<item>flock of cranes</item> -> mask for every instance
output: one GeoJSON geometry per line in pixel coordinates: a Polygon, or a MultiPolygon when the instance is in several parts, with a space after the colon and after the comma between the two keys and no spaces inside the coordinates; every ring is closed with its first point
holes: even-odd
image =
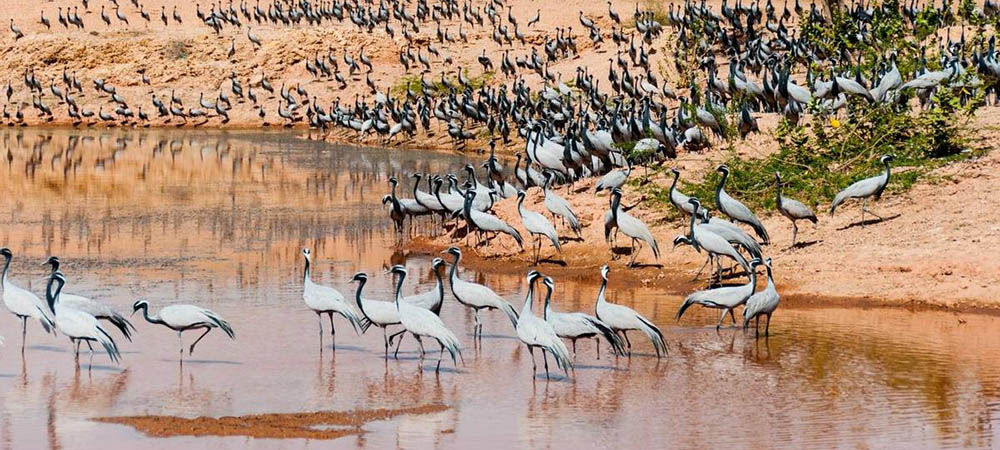
{"type": "MultiPolygon", "coordinates": [[[[771,1],[723,2],[718,12],[704,3],[686,0],[662,19],[637,5],[628,28],[609,1],[607,21],[578,15],[585,34],[578,37],[569,26],[528,41],[523,31],[540,23],[540,12],[524,23],[501,0],[428,2],[332,0],[319,2],[275,0],[262,4],[213,2],[207,12],[196,6],[198,19],[216,34],[238,30],[227,42],[227,61],[238,59],[236,41],[245,35],[254,53],[266,42],[252,27],[327,26],[347,20],[361,31],[402,39],[397,58],[407,73],[419,70],[419,81],[395,96],[371,78],[374,63],[362,47],[356,54],[332,48],[302,60],[316,83],[339,90],[362,82],[369,88],[350,102],[320,100],[299,83],[282,83],[277,91],[264,70],[254,70],[253,78],[231,71],[208,96],[201,92],[197,103],[179,97],[174,88],[151,93],[147,110],[130,108],[147,100],[126,99],[108,79],[91,80],[100,105],[96,113],[80,104],[86,90],[73,69],[63,65],[61,75],[31,66],[21,69],[23,85],[39,118],[53,119],[52,99],[76,124],[145,125],[158,116],[163,122],[217,119],[227,123],[233,107],[248,101],[266,123],[265,101],[274,102],[279,119],[289,126],[306,119],[312,128],[378,136],[383,142],[444,128],[457,145],[476,138],[485,129],[493,138],[489,145],[524,141],[512,169],[506,170],[492,152],[481,168],[466,165],[464,182],[455,174],[414,174],[412,198],[398,192],[399,179],[389,178],[390,192],[381,199],[400,236],[421,217],[440,218],[440,226],[473,247],[495,244],[501,234],[523,249],[527,237],[537,267],[545,244],[557,252],[567,251],[569,234],[586,246],[581,218],[556,188],[596,176],[595,196],[608,192],[608,209],[603,216],[604,236],[615,258],[619,234],[628,239],[632,266],[646,247],[656,261],[662,253],[654,233],[621,202],[635,163],[622,147],[662,160],[713,146],[724,131],[714,111],[739,110],[737,127],[742,137],[759,130],[755,114],[774,114],[795,123],[812,107],[835,116],[853,98],[872,103],[906,102],[914,93],[925,106],[937,89],[966,85],[997,95],[1000,69],[993,38],[970,53],[965,38],[942,40],[937,57],[901,72],[893,51],[862,67],[849,53],[833,54],[786,25],[798,20],[826,23],[818,5],[775,7],[771,1]],[[693,46],[708,47],[689,86],[674,86],[659,77],[654,57],[668,58],[653,42],[671,28],[678,38],[673,58],[693,46]],[[447,47],[468,41],[469,29],[488,33],[501,51],[476,57],[483,74],[499,69],[504,82],[476,83],[446,52],[447,47]],[[605,74],[583,64],[569,77],[551,68],[578,55],[578,38],[597,46],[608,38],[615,47],[605,74]],[[519,224],[504,220],[492,210],[504,198],[516,199],[519,224]],[[529,209],[524,200],[537,187],[547,214],[529,209]],[[434,63],[442,70],[428,80],[434,63]]],[[[437,281],[432,290],[405,298],[401,293],[407,269],[395,265],[389,272],[397,278],[394,298],[378,300],[363,296],[369,274],[355,273],[353,300],[335,288],[312,282],[310,250],[304,249],[303,301],[318,317],[321,349],[326,321],[335,340],[337,315],[359,334],[374,326],[382,329],[385,356],[409,334],[417,341],[423,360],[425,340],[439,344],[438,369],[446,351],[454,365],[462,361],[462,343],[439,315],[448,296],[474,313],[473,340],[480,346],[482,333],[480,314],[494,309],[505,316],[531,354],[540,349],[547,375],[549,355],[565,374],[572,370],[577,340],[594,338],[619,356],[630,355],[629,330],[648,338],[658,358],[668,354],[664,334],[653,322],[631,308],[607,301],[608,265],[592,312],[559,312],[553,305],[555,281],[536,270],[527,272],[527,295],[520,310],[487,286],[461,279],[458,268],[463,254],[457,246],[443,252],[453,258],[448,276],[442,258],[431,262],[437,281]],[[545,287],[544,308],[534,311],[536,282],[545,287]]],[[[681,173],[675,169],[668,200],[688,218],[686,230],[672,242],[704,253],[713,279],[720,282],[730,259],[748,279],[745,284],[712,287],[688,295],[675,316],[679,320],[692,305],[722,310],[716,327],[743,305],[743,328],[763,317],[765,337],[780,298],[774,284],[772,261],[763,251],[773,241],[757,214],[725,190],[731,168],[719,165],[721,177],[713,199],[690,198],[676,187],[681,173]],[[758,291],[758,270],[767,272],[767,284],[758,291]],[[712,200],[714,214],[701,200],[712,200]]],[[[127,319],[94,300],[62,292],[68,280],[54,257],[45,262],[53,267],[42,298],[7,279],[12,253],[4,247],[3,298],[5,306],[21,321],[24,339],[28,320],[38,320],[46,332],[60,332],[75,345],[99,343],[114,362],[122,353],[105,327],[108,323],[130,340],[135,330],[127,319]]],[[[184,354],[183,331],[201,330],[187,354],[214,328],[235,339],[233,327],[215,312],[192,305],[170,305],[153,314],[145,300],[132,305],[147,321],[176,331],[184,354]]],[[[884,173],[851,184],[832,199],[830,215],[848,198],[862,199],[862,226],[870,199],[878,200],[889,182],[891,155],[883,155],[884,173]]],[[[818,221],[806,204],[783,195],[781,173],[775,173],[776,211],[790,220],[795,244],[800,220],[818,221]]],[[[877,7],[860,1],[843,9],[858,25],[858,41],[866,40],[877,7]]],[[[9,124],[24,122],[23,101],[10,107],[16,89],[7,81],[3,114],[9,124]]],[[[104,29],[116,24],[131,26],[121,4],[99,7],[104,29]]],[[[57,10],[58,25],[87,29],[76,7],[57,10]]],[[[917,27],[918,4],[899,6],[908,26],[917,27]]],[[[175,8],[169,18],[165,5],[159,13],[164,28],[185,21],[175,8]]],[[[138,0],[132,6],[149,27],[154,20],[138,0]]],[[[11,18],[9,28],[16,43],[26,35],[11,18]]],[[[950,3],[925,6],[950,15],[950,3]]],[[[152,85],[145,71],[140,71],[136,85],[152,85]]],[[[994,15],[1000,11],[989,1],[981,14],[994,15]]],[[[53,25],[43,12],[39,21],[48,31],[53,25]]]]}

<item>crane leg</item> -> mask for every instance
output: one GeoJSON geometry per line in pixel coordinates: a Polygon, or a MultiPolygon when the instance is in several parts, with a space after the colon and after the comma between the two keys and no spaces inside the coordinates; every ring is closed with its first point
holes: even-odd
{"type": "Polygon", "coordinates": [[[712,258],[710,254],[705,262],[699,269],[695,274],[693,279],[691,280],[693,281],[697,280],[701,273],[710,262],[712,258]]]}
{"type": "Polygon", "coordinates": [[[572,343],[573,355],[574,361],[576,357],[576,340],[575,338],[571,341],[572,343]]]}
{"type": "Polygon", "coordinates": [[[771,318],[771,313],[768,313],[765,327],[765,337],[769,337],[769,326],[771,318]]]}
{"type": "Polygon", "coordinates": [[[417,340],[420,351],[420,361],[422,362],[424,358],[425,354],[425,351],[423,345],[422,346],[422,341],[419,335],[414,335],[415,339],[417,340]]]}
{"type": "Polygon", "coordinates": [[[387,361],[388,357],[389,339],[387,334],[386,327],[381,327],[383,328],[384,346],[384,352],[385,350],[384,356],[387,361]]]}
{"type": "Polygon", "coordinates": [[[794,220],[792,221],[793,227],[793,237],[791,246],[794,247],[796,243],[797,231],[797,225],[795,221],[794,220]]]}
{"type": "Polygon", "coordinates": [[[26,326],[27,316],[21,316],[22,326],[22,341],[21,352],[23,356],[25,350],[26,336],[26,326]]]}
{"type": "Polygon", "coordinates": [[[317,311],[317,315],[319,326],[320,348],[322,354],[323,345],[322,347],[323,337],[323,328],[322,313],[317,311]]]}
{"type": "Polygon", "coordinates": [[[732,324],[734,324],[735,325],[737,323],[735,317],[734,313],[734,309],[728,309],[729,314],[731,318],[732,324]]]}
{"type": "Polygon", "coordinates": [[[74,360],[78,362],[79,358],[79,350],[80,344],[79,340],[71,339],[72,342],[75,342],[75,355],[74,360]]]}
{"type": "Polygon", "coordinates": [[[596,346],[597,358],[599,361],[600,357],[600,338],[595,338],[596,346]]]}
{"type": "Polygon", "coordinates": [[[183,350],[184,346],[183,342],[182,331],[178,331],[178,335],[180,346],[180,358],[182,362],[183,360],[183,350]]]}
{"type": "Polygon", "coordinates": [[[631,355],[631,345],[629,340],[627,336],[627,330],[622,330],[622,334],[626,342],[627,351],[627,355],[630,359],[631,355]]]}
{"type": "Polygon", "coordinates": [[[333,349],[335,350],[336,345],[335,338],[335,329],[333,317],[333,312],[329,312],[331,313],[328,313],[331,327],[331,337],[333,349]]]}
{"type": "Polygon", "coordinates": [[[441,362],[443,358],[444,347],[442,342],[438,341],[440,348],[439,359],[437,363],[435,372],[438,373],[439,371],[441,362]]]}
{"type": "Polygon", "coordinates": [[[529,345],[528,346],[529,351],[532,361],[533,375],[537,372],[536,363],[534,358],[533,347],[529,345]]]}
{"type": "Polygon", "coordinates": [[[191,356],[195,347],[198,342],[210,332],[212,328],[206,328],[206,331],[196,339],[196,340],[190,347],[189,352],[189,356],[191,356]]]}
{"type": "Polygon", "coordinates": [[[721,314],[719,319],[717,322],[716,328],[718,331],[721,327],[721,324],[728,312],[728,310],[724,309],[723,308],[722,314],[721,314]]]}

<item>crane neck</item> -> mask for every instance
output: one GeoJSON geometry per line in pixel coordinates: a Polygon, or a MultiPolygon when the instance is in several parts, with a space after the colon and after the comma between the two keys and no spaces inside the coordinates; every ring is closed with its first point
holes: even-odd
{"type": "Polygon", "coordinates": [[[615,224],[617,224],[618,214],[618,210],[620,206],[621,198],[621,194],[613,194],[611,207],[612,219],[615,224]]]}
{"type": "Polygon", "coordinates": [[[525,301],[520,314],[520,318],[521,317],[532,314],[532,303],[534,291],[534,280],[530,280],[525,301]]]}
{"type": "Polygon", "coordinates": [[[722,176],[716,189],[716,202],[720,202],[721,193],[727,180],[729,173],[728,171],[723,171],[722,176]]]}
{"type": "Polygon", "coordinates": [[[450,269],[450,273],[449,277],[450,281],[451,289],[454,295],[456,281],[459,281],[459,277],[457,271],[458,267],[461,257],[460,255],[456,255],[454,260],[450,269]]]}
{"type": "Polygon", "coordinates": [[[148,308],[148,304],[144,303],[140,305],[141,310],[142,309],[145,320],[150,323],[156,324],[160,324],[167,325],[159,317],[159,315],[150,315],[148,308]]]}
{"type": "Polygon", "coordinates": [[[309,257],[305,257],[305,265],[303,273],[303,282],[308,285],[311,281],[310,276],[311,262],[309,257]]]}
{"type": "Polygon", "coordinates": [[[605,296],[608,280],[602,276],[602,281],[597,298],[595,305],[599,305],[606,302],[605,296]]]}
{"type": "Polygon", "coordinates": [[[678,183],[680,173],[678,172],[674,174],[674,177],[671,185],[669,191],[671,195],[676,189],[677,181],[678,183]]]}
{"type": "Polygon", "coordinates": [[[550,315],[551,308],[550,304],[553,291],[553,288],[548,285],[546,285],[547,290],[545,298],[543,313],[543,320],[547,320],[549,313],[550,315]]]}
{"type": "Polygon", "coordinates": [[[780,179],[776,179],[776,203],[778,208],[781,209],[782,205],[782,198],[781,194],[782,190],[781,180],[780,179]]]}
{"type": "Polygon", "coordinates": [[[367,278],[360,278],[358,281],[358,286],[356,290],[355,300],[360,312],[366,317],[368,316],[365,312],[362,300],[362,291],[367,281],[367,278]]]}
{"type": "Polygon", "coordinates": [[[438,292],[441,300],[443,301],[444,295],[444,286],[441,275],[440,271],[440,267],[434,268],[434,273],[436,277],[436,289],[438,292]]]}
{"type": "Polygon", "coordinates": [[[2,273],[2,276],[0,276],[0,281],[6,292],[7,281],[7,277],[11,261],[11,257],[5,256],[5,260],[2,273]]]}
{"type": "MultiPolygon", "coordinates": [[[[401,290],[406,276],[406,272],[399,272],[399,279],[397,282],[395,292],[395,303],[398,311],[400,303],[402,297],[402,292],[401,290]]],[[[359,304],[360,302],[360,296],[359,298],[359,304]]]]}
{"type": "Polygon", "coordinates": [[[890,165],[889,161],[885,161],[884,165],[885,167],[885,173],[884,171],[886,182],[885,180],[885,184],[887,184],[889,180],[891,172],[890,165]]]}
{"type": "Polygon", "coordinates": [[[46,289],[46,298],[50,311],[55,315],[55,307],[58,302],[58,298],[60,294],[62,288],[65,282],[61,279],[57,279],[55,276],[51,276],[47,284],[46,289]],[[54,283],[58,283],[54,293],[53,292],[52,287],[54,283]]]}

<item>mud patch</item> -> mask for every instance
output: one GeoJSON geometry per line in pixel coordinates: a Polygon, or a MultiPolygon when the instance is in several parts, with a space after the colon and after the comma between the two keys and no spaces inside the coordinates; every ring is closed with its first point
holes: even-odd
{"type": "Polygon", "coordinates": [[[91,419],[98,422],[127,425],[151,437],[200,436],[248,436],[256,438],[283,439],[333,439],[350,435],[358,435],[364,433],[362,426],[373,421],[389,419],[400,415],[431,414],[448,410],[447,405],[433,404],[399,409],[377,409],[346,411],[338,412],[334,411],[303,413],[278,413],[240,416],[183,418],[174,416],[149,416],[103,417],[91,419]]]}

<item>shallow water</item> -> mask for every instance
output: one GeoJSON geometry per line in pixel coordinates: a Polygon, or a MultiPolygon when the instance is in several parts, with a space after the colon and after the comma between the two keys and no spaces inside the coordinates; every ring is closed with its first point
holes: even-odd
{"type": "MultiPolygon", "coordinates": [[[[420,366],[413,340],[406,340],[399,360],[383,360],[379,329],[359,338],[338,318],[336,353],[327,334],[321,355],[315,317],[301,301],[301,247],[313,248],[316,279],[351,292],[346,280],[359,269],[372,275],[366,296],[389,299],[391,279],[383,273],[392,264],[405,263],[410,271],[406,293],[433,287],[428,256],[407,257],[392,250],[394,239],[380,203],[388,174],[458,170],[466,158],[447,154],[336,147],[279,133],[30,129],[0,129],[0,243],[14,250],[11,280],[41,294],[45,256],[60,255],[69,282],[65,291],[90,295],[127,311],[135,298],[147,298],[155,309],[170,303],[196,303],[214,310],[234,324],[237,340],[212,332],[181,367],[176,334],[136,319],[137,334],[131,344],[112,331],[123,350],[123,363],[116,367],[103,355],[82,355],[78,371],[67,339],[45,336],[36,322],[29,324],[27,350],[21,358],[19,321],[5,311],[0,316],[0,333],[7,341],[0,349],[0,448],[132,448],[139,446],[203,448],[428,447],[456,448],[811,447],[931,448],[1000,447],[1000,343],[995,332],[1000,320],[990,316],[882,308],[782,308],[775,316],[771,339],[756,341],[735,329],[714,330],[714,312],[694,310],[679,324],[672,319],[681,299],[676,294],[634,289],[612,279],[609,298],[636,308],[664,328],[671,355],[658,363],[650,345],[631,335],[637,353],[630,359],[595,358],[593,341],[580,341],[573,379],[532,377],[530,355],[519,345],[509,321],[496,312],[483,314],[485,338],[479,352],[471,346],[472,315],[449,297],[441,315],[463,341],[464,367],[445,363],[439,376],[433,372],[434,353],[420,366]],[[94,422],[95,417],[144,415],[199,416],[409,407],[444,403],[448,410],[367,423],[363,434],[326,441],[256,439],[245,437],[147,437],[127,426],[94,422]]],[[[557,281],[554,303],[561,310],[592,310],[597,286],[557,281]]],[[[524,283],[519,277],[464,273],[491,286],[521,309],[524,283]]]]}

